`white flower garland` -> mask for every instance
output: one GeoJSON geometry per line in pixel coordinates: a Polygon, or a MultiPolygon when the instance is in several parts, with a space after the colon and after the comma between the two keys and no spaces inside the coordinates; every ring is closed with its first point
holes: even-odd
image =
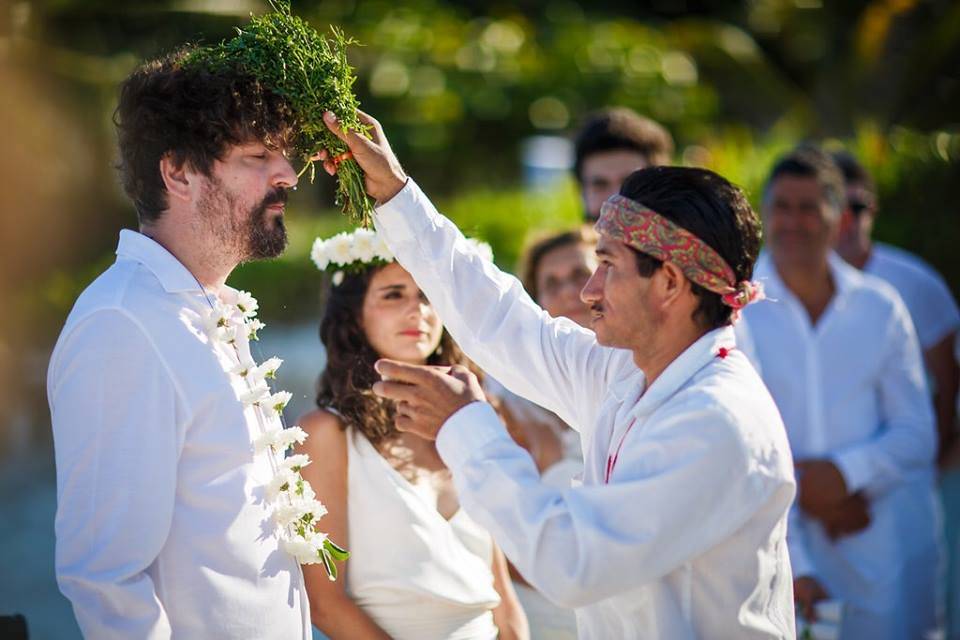
{"type": "MultiPolygon", "coordinates": [[[[332,282],[335,287],[342,283],[345,272],[355,272],[372,265],[391,263],[395,258],[385,241],[373,230],[359,228],[350,233],[342,232],[325,240],[319,237],[314,240],[310,255],[311,259],[320,271],[332,271],[332,282]]],[[[472,238],[465,239],[484,260],[493,261],[493,251],[489,244],[472,238]]]]}
{"type": "Polygon", "coordinates": [[[302,444],[308,436],[299,426],[284,428],[281,414],[293,395],[286,391],[272,391],[267,381],[276,379],[276,374],[283,361],[275,356],[258,365],[250,356],[243,356],[237,346],[237,339],[244,335],[249,340],[259,340],[257,332],[266,326],[255,317],[259,306],[250,293],[240,290],[232,301],[216,299],[202,321],[204,331],[212,343],[221,342],[232,346],[238,362],[227,372],[245,381],[245,390],[237,394],[239,402],[256,412],[263,433],[252,443],[255,455],[269,455],[275,475],[265,487],[266,496],[273,504],[273,520],[279,528],[282,547],[302,564],[323,564],[331,581],[337,578],[336,561],[346,560],[350,555],[317,529],[320,518],[327,513],[326,507],[318,501],[312,488],[299,472],[311,462],[307,455],[301,454],[283,457],[295,444],[302,444]]]}

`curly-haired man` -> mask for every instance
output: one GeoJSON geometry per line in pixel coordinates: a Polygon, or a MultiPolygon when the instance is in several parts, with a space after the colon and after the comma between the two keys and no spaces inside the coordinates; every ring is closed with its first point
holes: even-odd
{"type": "Polygon", "coordinates": [[[211,322],[213,309],[238,309],[239,293],[224,284],[229,274],[240,262],[279,255],[287,244],[283,218],[287,192],[298,180],[285,154],[296,122],[287,104],[251,77],[227,71],[214,74],[187,67],[186,51],[142,65],[123,83],[116,115],[122,183],[137,210],[140,231],[121,230],[116,261],[81,294],[68,318],[51,359],[48,378],[58,477],[56,573],[61,590],[71,601],[84,636],[99,638],[309,638],[308,607],[299,566],[279,545],[261,489],[271,476],[271,460],[256,453],[250,443],[266,427],[263,413],[238,401],[244,382],[229,372],[249,351],[250,311],[233,327],[211,322]]]}

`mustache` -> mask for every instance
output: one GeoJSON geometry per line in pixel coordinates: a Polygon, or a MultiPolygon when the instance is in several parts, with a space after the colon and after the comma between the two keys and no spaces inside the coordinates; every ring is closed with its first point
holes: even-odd
{"type": "Polygon", "coordinates": [[[590,312],[603,313],[603,305],[599,303],[594,303],[589,305],[590,312]]]}
{"type": "Polygon", "coordinates": [[[289,189],[282,187],[276,187],[269,193],[265,197],[257,209],[266,209],[267,207],[279,204],[286,205],[289,195],[289,189]]]}

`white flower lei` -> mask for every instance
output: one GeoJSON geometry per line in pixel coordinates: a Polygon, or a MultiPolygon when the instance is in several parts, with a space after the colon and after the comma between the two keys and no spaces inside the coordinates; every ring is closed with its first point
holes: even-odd
{"type": "MultiPolygon", "coordinates": [[[[320,271],[332,271],[332,284],[337,287],[342,283],[345,272],[355,272],[373,265],[391,263],[395,258],[385,241],[374,230],[359,228],[350,233],[342,232],[328,239],[316,238],[312,246],[310,257],[320,271]]],[[[485,260],[493,261],[493,251],[489,244],[472,238],[466,238],[467,243],[485,260]]]]}
{"type": "Polygon", "coordinates": [[[272,518],[280,531],[281,546],[302,564],[323,564],[330,579],[335,581],[337,574],[336,561],[346,560],[349,554],[318,530],[319,519],[328,512],[326,507],[318,501],[312,488],[299,472],[311,462],[307,455],[301,454],[283,457],[294,444],[302,444],[308,435],[298,426],[284,428],[282,412],[293,395],[286,391],[272,391],[267,381],[276,379],[276,374],[283,361],[275,356],[258,365],[251,357],[242,356],[237,347],[237,339],[244,335],[250,340],[259,340],[257,332],[266,326],[255,317],[259,304],[250,293],[240,290],[232,301],[216,299],[202,320],[204,330],[211,342],[222,342],[232,346],[238,362],[227,372],[243,380],[245,389],[237,395],[239,401],[256,412],[261,434],[252,444],[255,454],[269,456],[275,475],[265,487],[266,496],[273,504],[272,518]]]}

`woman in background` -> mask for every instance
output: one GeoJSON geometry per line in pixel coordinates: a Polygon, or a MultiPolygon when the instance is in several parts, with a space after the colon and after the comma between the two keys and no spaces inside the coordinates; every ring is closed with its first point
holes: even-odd
{"type": "MultiPolygon", "coordinates": [[[[595,251],[597,238],[592,229],[583,227],[546,236],[531,244],[521,259],[521,276],[524,286],[533,299],[553,317],[565,317],[585,328],[590,328],[590,309],[580,298],[580,292],[597,266],[595,251]]],[[[569,487],[582,473],[583,458],[579,434],[552,413],[510,392],[491,380],[487,385],[493,394],[501,399],[501,412],[507,416],[516,440],[530,452],[544,481],[559,487],[569,487]]],[[[515,589],[529,621],[531,637],[535,639],[572,640],[576,638],[576,621],[572,610],[556,606],[531,587],[511,566],[515,589]]]]}
{"type": "Polygon", "coordinates": [[[327,365],[319,380],[318,409],[304,416],[299,423],[310,435],[301,449],[316,461],[301,471],[328,509],[322,527],[334,540],[346,540],[350,555],[337,582],[329,581],[322,567],[304,566],[313,624],[330,638],[464,639],[527,638],[527,625],[510,582],[505,559],[487,532],[472,521],[460,507],[450,474],[437,454],[434,443],[398,431],[394,426],[395,407],[371,393],[372,384],[379,379],[373,364],[382,357],[417,364],[469,364],[414,281],[370,231],[360,231],[315,244],[313,257],[320,269],[343,268],[334,274],[319,333],[327,354],[327,365]]]}

